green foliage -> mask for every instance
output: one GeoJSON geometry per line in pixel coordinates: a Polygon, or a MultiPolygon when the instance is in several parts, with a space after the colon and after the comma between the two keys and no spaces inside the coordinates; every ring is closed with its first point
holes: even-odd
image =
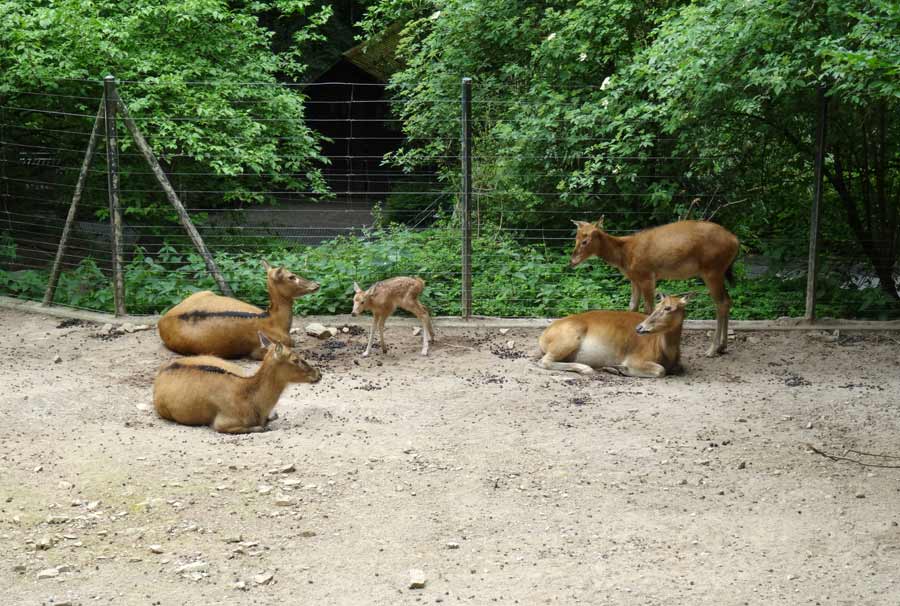
{"type": "MultiPolygon", "coordinates": [[[[319,292],[297,299],[294,310],[303,315],[350,313],[354,280],[365,286],[394,275],[418,275],[427,282],[423,301],[437,315],[460,315],[460,231],[445,225],[418,231],[394,225],[357,237],[342,237],[315,247],[273,246],[267,250],[216,255],[217,264],[238,297],[264,308],[269,303],[261,259],[282,265],[321,284],[319,292]]],[[[596,259],[569,270],[567,252],[541,245],[523,245],[498,230],[485,229],[480,237],[473,239],[473,312],[479,315],[514,317],[553,317],[594,309],[626,309],[630,296],[630,286],[618,271],[596,259]]],[[[126,302],[130,314],[161,313],[196,291],[216,288],[198,254],[180,252],[168,245],[153,257],[138,248],[125,268],[126,302]]],[[[738,283],[729,289],[734,302],[733,319],[765,319],[802,315],[804,308],[805,276],[783,279],[771,274],[750,279],[739,262],[736,267],[738,283]]],[[[827,274],[820,281],[819,316],[886,319],[898,317],[900,310],[878,289],[855,290],[841,287],[841,283],[827,274]]],[[[62,274],[55,301],[60,304],[109,311],[113,305],[111,283],[92,259],[85,259],[73,270],[62,274]]],[[[47,271],[0,271],[0,293],[28,299],[41,299],[46,285],[47,271]]],[[[700,281],[662,282],[659,290],[669,293],[696,290],[700,295],[690,305],[689,318],[714,318],[715,310],[700,281]]]]}
{"type": "MultiPolygon", "coordinates": [[[[82,133],[90,131],[102,91],[99,80],[112,73],[120,80],[119,92],[149,143],[181,188],[212,192],[193,201],[218,207],[225,202],[258,202],[266,197],[259,192],[278,190],[325,191],[326,186],[320,172],[319,135],[304,124],[304,96],[295,89],[279,85],[276,76],[300,76],[305,68],[297,46],[317,37],[316,30],[331,15],[328,5],[317,9],[313,0],[259,0],[247,3],[227,3],[220,0],[186,0],[178,3],[159,0],[0,0],[0,103],[10,108],[33,108],[54,114],[5,109],[2,121],[10,124],[5,137],[15,144],[62,149],[62,164],[77,165],[88,141],[82,133]],[[293,45],[273,53],[271,32],[259,23],[263,15],[270,19],[306,16],[309,22],[293,32],[293,45]]],[[[122,137],[122,179],[127,218],[174,219],[145,164],[137,158],[130,137],[122,137]]],[[[102,156],[95,160],[102,178],[102,156]]],[[[77,170],[65,176],[73,184],[77,170]]]]}
{"type": "MultiPolygon", "coordinates": [[[[575,211],[605,212],[622,230],[667,222],[680,218],[714,218],[732,229],[751,250],[797,257],[802,255],[809,215],[817,87],[827,86],[830,108],[824,236],[836,240],[855,239],[854,258],[867,258],[886,285],[897,260],[900,224],[896,194],[900,163],[900,9],[894,0],[833,0],[799,3],[788,0],[704,0],[699,2],[620,0],[541,1],[463,0],[424,2],[384,0],[374,3],[364,24],[371,32],[396,19],[407,23],[398,52],[407,66],[391,80],[410,142],[391,160],[405,168],[427,164],[432,158],[456,155],[457,106],[440,100],[457,98],[460,75],[473,77],[475,184],[486,221],[502,217],[506,226],[560,227],[575,211]]],[[[457,174],[458,168],[449,160],[444,173],[457,174]]]]}

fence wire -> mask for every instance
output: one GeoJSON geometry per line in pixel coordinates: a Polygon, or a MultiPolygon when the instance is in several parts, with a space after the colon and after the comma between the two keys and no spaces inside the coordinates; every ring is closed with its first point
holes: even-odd
{"type": "MultiPolygon", "coordinates": [[[[350,310],[354,282],[366,285],[393,275],[418,275],[427,282],[425,302],[439,315],[459,315],[461,308],[460,150],[459,98],[429,98],[431,105],[446,106],[453,117],[430,137],[408,137],[401,109],[409,103],[380,84],[320,83],[283,87],[293,95],[302,95],[301,113],[272,116],[254,92],[270,84],[198,82],[187,84],[231,96],[230,115],[170,113],[139,104],[129,107],[133,118],[156,151],[173,186],[230,285],[240,297],[264,308],[267,303],[261,258],[321,282],[323,289],[297,303],[301,313],[342,313],[350,310]],[[225,132],[239,123],[253,134],[235,136],[246,158],[225,147],[195,143],[193,148],[172,143],[217,129],[225,132]],[[270,149],[280,164],[269,169],[252,158],[256,148],[270,149]]],[[[601,260],[591,260],[574,269],[567,267],[575,232],[570,220],[594,221],[602,217],[608,232],[621,237],[676,218],[714,219],[739,232],[741,216],[784,188],[812,197],[812,171],[758,181],[739,199],[714,185],[717,163],[740,164],[742,159],[725,153],[686,154],[673,148],[677,138],[656,137],[648,154],[603,154],[594,147],[612,140],[583,133],[538,135],[516,134],[516,148],[489,128],[496,111],[539,111],[545,101],[482,98],[474,96],[472,304],[475,315],[518,316],[558,316],[594,308],[626,308],[630,290],[620,271],[601,260]],[[591,172],[592,185],[579,189],[565,183],[592,161],[612,165],[611,169],[591,172]],[[677,166],[690,166],[694,174],[687,179],[677,166]],[[578,153],[559,153],[561,145],[574,146],[578,153]],[[629,189],[615,185],[627,173],[629,189]]],[[[0,294],[39,301],[45,289],[102,94],[102,82],[56,81],[45,90],[0,89],[0,294]]],[[[126,305],[131,313],[162,312],[189,293],[215,285],[138,150],[120,125],[120,179],[125,221],[126,305]]],[[[737,285],[732,288],[733,317],[755,319],[803,315],[807,240],[774,217],[765,231],[743,235],[737,285]]],[[[112,311],[111,256],[106,157],[101,147],[88,172],[73,231],[60,261],[62,276],[56,298],[58,305],[112,311]]],[[[846,235],[823,238],[821,283],[829,292],[819,316],[885,319],[900,317],[897,305],[884,296],[860,243],[846,235]]],[[[126,104],[162,83],[122,81],[118,92],[126,104]]],[[[658,284],[658,290],[705,290],[700,281],[658,284]]],[[[708,297],[700,297],[692,317],[714,317],[708,297]]]]}

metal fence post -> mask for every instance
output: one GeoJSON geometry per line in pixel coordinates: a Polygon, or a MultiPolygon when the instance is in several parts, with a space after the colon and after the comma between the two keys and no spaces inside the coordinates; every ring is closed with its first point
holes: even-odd
{"type": "Polygon", "coordinates": [[[461,314],[464,319],[469,320],[472,314],[471,269],[471,214],[472,180],[471,137],[471,78],[463,77],[462,82],[461,150],[462,166],[462,180],[461,203],[462,261],[461,314]]]}
{"type": "Polygon", "coordinates": [[[819,87],[818,92],[818,103],[819,107],[817,128],[814,173],[814,194],[811,212],[810,227],[809,255],[807,277],[805,319],[810,322],[814,322],[816,318],[815,306],[818,266],[818,245],[819,225],[821,213],[821,201],[823,186],[823,169],[825,150],[825,143],[827,124],[827,100],[824,87],[819,87]]]}
{"type": "Polygon", "coordinates": [[[112,239],[112,267],[113,271],[115,316],[126,315],[125,298],[125,291],[123,273],[123,256],[122,217],[120,201],[120,185],[116,123],[117,96],[115,78],[111,75],[104,77],[104,107],[107,165],[109,203],[112,239]]]}

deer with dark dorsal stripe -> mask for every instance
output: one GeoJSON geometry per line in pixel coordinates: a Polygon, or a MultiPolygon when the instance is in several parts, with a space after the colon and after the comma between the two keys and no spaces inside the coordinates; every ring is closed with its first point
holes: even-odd
{"type": "Polygon", "coordinates": [[[732,267],[739,250],[738,238],[722,226],[706,221],[681,221],[641,231],[632,235],[620,237],[611,236],[603,230],[603,216],[595,223],[573,221],[577,227],[575,247],[569,264],[573,268],[590,257],[598,256],[617,268],[631,281],[631,294],[630,311],[637,311],[643,298],[645,312],[649,314],[652,310],[657,279],[684,279],[699,277],[704,281],[716,306],[716,329],[712,344],[706,355],[712,357],[725,351],[728,338],[728,319],[731,303],[724,281],[734,282],[732,267]]]}
{"type": "Polygon", "coordinates": [[[254,375],[248,375],[238,365],[213,356],[198,356],[177,359],[166,363],[160,369],[154,383],[153,398],[154,407],[160,417],[185,425],[208,425],[221,433],[247,433],[265,431],[272,412],[286,386],[290,383],[314,383],[320,380],[321,374],[284,345],[271,341],[260,331],[257,338],[264,353],[262,364],[254,375]]]}
{"type": "Polygon", "coordinates": [[[270,302],[268,309],[264,310],[239,300],[218,295],[210,291],[204,291],[193,294],[164,314],[158,324],[159,333],[165,345],[174,352],[189,355],[209,354],[227,358],[248,356],[261,360],[264,353],[257,340],[257,332],[262,332],[272,341],[291,347],[293,343],[290,334],[293,312],[292,308],[294,299],[317,290],[319,285],[294,274],[283,267],[272,267],[263,259],[270,302]]]}

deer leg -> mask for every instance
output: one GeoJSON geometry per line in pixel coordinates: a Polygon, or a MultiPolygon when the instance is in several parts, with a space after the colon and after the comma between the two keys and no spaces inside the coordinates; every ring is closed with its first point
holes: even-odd
{"type": "Polygon", "coordinates": [[[660,378],[666,376],[666,371],[664,367],[657,363],[650,361],[632,360],[626,359],[625,364],[618,368],[622,369],[622,373],[628,376],[642,378],[660,378]]]}
{"type": "Polygon", "coordinates": [[[236,434],[261,432],[266,431],[266,427],[262,425],[248,426],[236,419],[220,415],[215,418],[213,425],[213,429],[218,432],[223,433],[236,434]]]}
{"type": "Polygon", "coordinates": [[[539,363],[541,367],[550,370],[556,370],[576,372],[582,374],[592,374],[595,372],[593,368],[585,364],[578,363],[554,362],[552,355],[549,353],[543,356],[539,363]]]}
{"type": "Polygon", "coordinates": [[[419,304],[423,311],[424,312],[422,318],[423,324],[428,334],[428,338],[429,342],[434,343],[435,340],[434,331],[430,314],[427,308],[423,305],[419,304]]]}
{"type": "Polygon", "coordinates": [[[542,348],[547,347],[539,363],[541,367],[550,370],[557,370],[577,372],[583,374],[592,374],[596,371],[587,364],[561,361],[568,359],[580,349],[582,336],[575,333],[570,332],[557,335],[554,339],[549,342],[540,344],[542,348]]]}
{"type": "Polygon", "coordinates": [[[375,333],[378,323],[378,317],[373,315],[373,321],[368,340],[366,349],[361,356],[366,357],[370,355],[371,349],[373,342],[375,333]]]}
{"type": "Polygon", "coordinates": [[[651,275],[646,277],[642,277],[638,282],[638,286],[644,306],[644,310],[647,315],[651,314],[653,310],[655,298],[655,280],[651,275]]]}
{"type": "Polygon", "coordinates": [[[383,355],[387,353],[388,349],[385,342],[384,335],[384,327],[386,322],[387,316],[384,316],[379,319],[378,328],[379,328],[380,342],[383,355]]]}
{"type": "Polygon", "coordinates": [[[713,357],[725,351],[727,346],[728,333],[727,335],[728,317],[731,304],[731,300],[725,288],[724,281],[724,275],[708,275],[703,278],[710,292],[712,298],[716,305],[716,328],[712,343],[706,354],[707,357],[713,357]]]}
{"type": "Polygon", "coordinates": [[[423,344],[421,354],[424,356],[428,355],[429,347],[429,333],[428,329],[424,320],[422,320],[423,328],[422,334],[423,336],[423,344]]]}
{"type": "Polygon", "coordinates": [[[434,342],[433,329],[431,323],[430,315],[426,307],[416,300],[405,301],[403,308],[412,313],[419,319],[422,324],[423,330],[423,342],[422,355],[427,355],[429,350],[429,342],[434,342]]]}
{"type": "Polygon", "coordinates": [[[641,298],[639,289],[635,281],[631,281],[631,295],[629,307],[629,311],[636,312],[639,308],[641,298]]]}

